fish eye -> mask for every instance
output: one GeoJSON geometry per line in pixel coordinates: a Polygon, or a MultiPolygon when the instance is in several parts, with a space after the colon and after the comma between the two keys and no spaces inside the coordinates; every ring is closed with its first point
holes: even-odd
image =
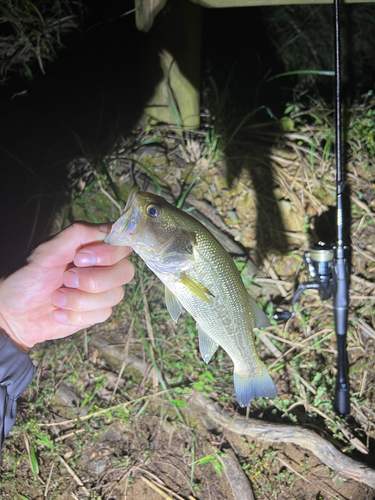
{"type": "Polygon", "coordinates": [[[161,212],[161,211],[160,207],[154,204],[151,204],[147,206],[146,211],[147,215],[153,218],[156,218],[160,216],[161,212]]]}

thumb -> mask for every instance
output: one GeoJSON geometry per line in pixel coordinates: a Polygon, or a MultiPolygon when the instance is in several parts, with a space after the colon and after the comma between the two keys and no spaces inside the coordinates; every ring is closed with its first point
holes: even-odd
{"type": "Polygon", "coordinates": [[[28,259],[28,264],[35,264],[45,268],[54,268],[67,265],[73,261],[77,252],[84,247],[93,243],[102,242],[110,231],[112,223],[97,224],[93,224],[85,222],[76,222],[37,247],[28,259]]]}

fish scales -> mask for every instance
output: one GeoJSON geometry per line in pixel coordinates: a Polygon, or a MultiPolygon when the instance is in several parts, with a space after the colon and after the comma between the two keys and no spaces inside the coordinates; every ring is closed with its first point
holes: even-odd
{"type": "Polygon", "coordinates": [[[179,299],[183,306],[197,321],[199,325],[217,344],[221,345],[233,360],[239,374],[244,377],[262,373],[262,365],[254,355],[256,351],[252,334],[254,326],[254,319],[249,315],[250,309],[247,297],[243,292],[244,286],[232,259],[223,259],[219,253],[215,251],[215,247],[198,236],[197,241],[198,255],[195,261],[188,270],[189,275],[201,282],[213,293],[214,297],[210,298],[212,305],[204,302],[176,280],[174,276],[167,276],[160,273],[156,273],[161,280],[179,299]]]}
{"type": "Polygon", "coordinates": [[[142,193],[136,186],[131,192],[123,214],[115,223],[106,241],[114,245],[127,245],[132,247],[167,287],[166,293],[167,307],[176,322],[183,306],[196,320],[199,334],[200,349],[203,359],[207,364],[219,345],[228,353],[234,364],[234,381],[237,400],[241,406],[246,406],[251,399],[259,396],[276,397],[275,387],[263,363],[258,356],[252,333],[254,326],[268,326],[268,319],[247,293],[235,263],[211,233],[195,219],[174,207],[161,198],[150,193],[142,193]]]}

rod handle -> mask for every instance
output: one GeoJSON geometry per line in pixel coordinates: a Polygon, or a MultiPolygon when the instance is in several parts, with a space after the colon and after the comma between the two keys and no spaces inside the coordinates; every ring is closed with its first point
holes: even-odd
{"type": "Polygon", "coordinates": [[[341,387],[339,383],[336,383],[335,400],[335,406],[339,415],[345,416],[350,414],[350,401],[348,388],[345,388],[341,387]]]}
{"type": "Polygon", "coordinates": [[[334,403],[337,410],[339,414],[344,416],[350,414],[350,407],[349,386],[347,374],[347,367],[346,338],[346,334],[337,334],[337,348],[338,352],[337,365],[337,374],[335,392],[335,398],[334,403]]]}

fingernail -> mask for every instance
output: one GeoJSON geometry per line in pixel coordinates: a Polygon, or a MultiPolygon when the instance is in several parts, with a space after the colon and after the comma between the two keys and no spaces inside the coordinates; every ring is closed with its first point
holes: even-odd
{"type": "Polygon", "coordinates": [[[80,251],[75,257],[74,262],[76,265],[83,266],[89,266],[96,265],[97,261],[96,257],[93,253],[85,251],[80,251]]]}
{"type": "Polygon", "coordinates": [[[51,317],[54,321],[58,322],[63,323],[67,321],[67,314],[65,311],[57,310],[56,310],[51,313],[51,317]]]}
{"type": "Polygon", "coordinates": [[[78,276],[75,271],[70,270],[66,272],[65,272],[63,281],[65,286],[73,288],[77,288],[79,287],[79,283],[78,276]]]}
{"type": "Polygon", "coordinates": [[[111,229],[113,222],[109,222],[111,223],[106,223],[99,225],[98,229],[102,232],[109,233],[111,229]]]}
{"type": "Polygon", "coordinates": [[[66,298],[65,293],[64,293],[60,290],[56,290],[52,295],[52,304],[58,307],[65,307],[66,305],[66,298]]]}

